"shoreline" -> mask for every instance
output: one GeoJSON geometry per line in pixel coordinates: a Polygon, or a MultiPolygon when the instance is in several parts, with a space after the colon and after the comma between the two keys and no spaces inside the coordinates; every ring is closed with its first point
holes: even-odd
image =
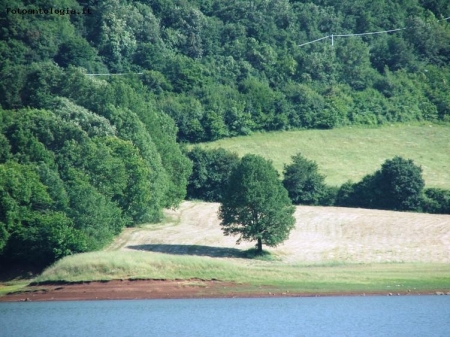
{"type": "Polygon", "coordinates": [[[340,296],[394,296],[417,295],[450,295],[450,292],[434,290],[420,291],[416,290],[400,291],[371,291],[367,292],[359,291],[330,292],[322,291],[290,291],[268,286],[256,286],[211,280],[190,279],[192,280],[124,280],[98,281],[74,283],[50,283],[27,286],[23,290],[0,297],[0,302],[56,301],[116,300],[187,299],[218,298],[257,298],[280,297],[317,297],[340,296]]]}

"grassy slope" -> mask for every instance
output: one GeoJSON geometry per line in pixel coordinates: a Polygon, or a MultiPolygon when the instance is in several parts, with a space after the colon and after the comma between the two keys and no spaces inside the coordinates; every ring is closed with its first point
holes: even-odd
{"type": "Polygon", "coordinates": [[[281,291],[316,292],[381,292],[411,291],[450,290],[450,266],[446,264],[422,264],[418,263],[398,264],[339,264],[293,265],[277,262],[250,260],[252,261],[221,260],[207,257],[187,256],[175,256],[161,253],[145,252],[118,251],[89,253],[64,258],[34,281],[38,282],[63,280],[69,282],[118,279],[191,279],[195,278],[206,280],[215,279],[247,284],[256,287],[263,286],[270,286],[281,291]]]}
{"type": "Polygon", "coordinates": [[[272,260],[243,259],[238,254],[252,245],[235,246],[235,238],[222,236],[216,215],[218,203],[184,202],[178,211],[167,211],[168,218],[164,226],[152,225],[127,230],[105,251],[66,257],[44,272],[36,281],[80,281],[136,278],[149,279],[215,279],[244,283],[256,288],[262,285],[285,291],[310,292],[380,292],[441,290],[450,292],[449,233],[450,216],[325,207],[296,207],[297,226],[286,243],[271,250],[272,260]]]}
{"type": "Polygon", "coordinates": [[[333,185],[339,185],[348,180],[358,181],[365,175],[373,172],[378,169],[384,161],[397,155],[413,160],[423,168],[423,174],[427,187],[438,187],[450,189],[450,126],[432,125],[414,125],[410,126],[402,124],[377,128],[363,128],[357,127],[328,130],[313,130],[259,133],[250,136],[225,139],[214,142],[201,144],[207,148],[213,148],[222,147],[228,150],[236,152],[240,155],[248,153],[258,154],[272,160],[276,168],[281,172],[285,163],[290,163],[290,157],[298,152],[318,163],[320,171],[327,176],[326,183],[333,185]]]}

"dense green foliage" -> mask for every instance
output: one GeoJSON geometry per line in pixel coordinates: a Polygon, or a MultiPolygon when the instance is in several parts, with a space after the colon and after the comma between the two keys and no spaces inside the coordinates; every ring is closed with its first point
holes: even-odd
{"type": "Polygon", "coordinates": [[[406,160],[400,157],[396,157],[391,160],[386,160],[380,169],[373,174],[365,176],[360,182],[353,184],[349,182],[343,185],[338,192],[336,204],[341,206],[371,208],[380,209],[406,211],[420,210],[421,206],[421,199],[424,186],[424,182],[421,173],[421,168],[415,165],[412,160],[406,160]]]}
{"type": "Polygon", "coordinates": [[[422,169],[411,160],[407,160],[397,156],[384,162],[381,169],[372,174],[366,175],[361,181],[354,183],[350,181],[342,184],[339,188],[325,185],[323,181],[324,177],[318,173],[318,167],[316,163],[305,158],[300,153],[292,157],[293,163],[285,166],[283,183],[286,188],[293,203],[303,205],[315,205],[353,207],[401,211],[416,211],[440,214],[450,214],[450,191],[437,188],[424,189],[425,185],[422,175],[422,169]]]}
{"type": "Polygon", "coordinates": [[[284,165],[283,177],[283,185],[287,190],[290,198],[294,204],[313,205],[317,205],[326,194],[326,186],[324,182],[324,176],[318,173],[318,165],[313,161],[308,160],[299,153],[292,157],[293,164],[284,165]]]}
{"type": "MultiPolygon", "coordinates": [[[[422,169],[414,164],[413,160],[408,160],[398,157],[385,161],[380,170],[366,176],[360,181],[356,183],[349,181],[338,187],[326,185],[317,164],[298,153],[292,157],[292,163],[284,166],[284,177],[282,182],[293,204],[304,205],[339,206],[404,211],[418,211],[439,214],[450,214],[450,191],[437,188],[430,188],[424,189],[425,185],[422,175],[422,169]]],[[[188,198],[222,202],[229,185],[235,183],[231,171],[235,169],[239,163],[238,156],[221,148],[206,150],[196,146],[187,155],[193,162],[193,172],[189,180],[188,191],[188,198]]]]}
{"type": "MultiPolygon", "coordinates": [[[[444,18],[450,14],[450,6],[446,1],[417,0],[395,1],[341,1],[235,0],[229,1],[209,0],[95,1],[55,0],[50,7],[82,11],[83,6],[90,7],[90,15],[21,14],[7,9],[29,10],[49,7],[45,1],[2,1],[0,47],[0,259],[45,264],[70,253],[96,249],[106,244],[122,227],[160,219],[162,207],[175,207],[185,196],[192,164],[175,141],[196,142],[246,134],[260,130],[284,130],[292,128],[329,128],[352,124],[376,124],[421,120],[450,122],[450,26],[444,18]],[[394,33],[335,39],[333,47],[328,39],[301,47],[297,45],[331,34],[368,32],[402,27],[407,28],[394,33]],[[92,76],[113,73],[121,76],[92,76]]],[[[193,151],[195,173],[189,186],[189,197],[219,200],[223,197],[218,186],[228,179],[226,172],[236,160],[223,153],[203,154],[193,151]],[[213,161],[221,167],[212,172],[213,161]]],[[[428,191],[426,209],[447,209],[445,192],[428,191]]],[[[390,199],[399,210],[417,207],[415,198],[404,204],[393,194],[390,199]]],[[[321,203],[333,203],[335,191],[327,189],[321,203]]],[[[307,202],[316,203],[315,196],[307,202]]]]}
{"type": "Polygon", "coordinates": [[[291,230],[295,224],[295,220],[293,216],[294,208],[291,204],[286,190],[278,178],[278,174],[270,162],[261,157],[254,155],[245,155],[232,172],[219,211],[219,217],[222,221],[221,225],[225,235],[239,235],[238,243],[242,241],[257,241],[257,251],[262,252],[262,245],[275,246],[287,239],[291,230]]]}
{"type": "Polygon", "coordinates": [[[436,188],[428,188],[430,189],[425,189],[421,204],[422,206],[422,210],[428,213],[450,214],[450,191],[436,188]]]}
{"type": "MultiPolygon", "coordinates": [[[[175,195],[171,192],[167,172],[172,170],[169,159],[164,166],[158,147],[153,143],[149,132],[134,112],[110,106],[111,115],[106,118],[79,106],[67,99],[55,97],[47,109],[0,110],[2,151],[0,166],[0,256],[7,260],[31,263],[46,264],[64,255],[101,248],[126,226],[160,219],[162,206],[175,205],[182,200],[184,194],[175,195]]],[[[183,157],[175,142],[174,131],[165,142],[179,150],[171,156],[180,163],[178,180],[187,181],[190,165],[187,158],[183,157]]],[[[185,189],[186,183],[176,188],[185,189]]]]}
{"type": "MultiPolygon", "coordinates": [[[[81,10],[82,6],[89,6],[91,15],[40,15],[1,13],[0,50],[1,64],[0,103],[7,109],[29,106],[42,107],[53,95],[70,96],[78,104],[96,112],[106,101],[128,105],[132,102],[122,97],[123,87],[116,94],[96,103],[96,110],[84,98],[91,93],[90,86],[80,86],[83,81],[76,73],[143,73],[133,77],[131,88],[135,96],[143,96],[158,111],[163,111],[173,118],[178,128],[178,140],[195,142],[237,135],[244,135],[256,130],[274,130],[296,128],[329,128],[351,124],[376,124],[417,120],[450,121],[450,26],[444,18],[450,16],[450,5],[445,1],[408,0],[404,1],[337,1],[240,0],[226,1],[212,0],[92,1],[58,0],[51,7],[81,10]],[[336,36],[333,47],[330,39],[299,47],[303,43],[333,34],[361,33],[406,27],[390,34],[379,34],[348,38],[336,36]],[[77,79],[78,84],[70,85],[68,78],[77,79]]],[[[45,3],[15,0],[2,7],[26,9],[45,7],[45,3]]],[[[144,117],[141,106],[131,110],[144,117]]]]}
{"type": "Polygon", "coordinates": [[[231,172],[238,164],[240,159],[236,154],[228,152],[224,149],[204,150],[197,146],[187,153],[188,158],[193,162],[193,168],[187,188],[187,198],[194,199],[199,199],[207,201],[221,202],[227,185],[228,185],[231,172]]]}

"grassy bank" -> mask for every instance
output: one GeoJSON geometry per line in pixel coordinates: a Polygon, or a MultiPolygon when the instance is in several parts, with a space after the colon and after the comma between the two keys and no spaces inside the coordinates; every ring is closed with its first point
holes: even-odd
{"type": "Polygon", "coordinates": [[[246,284],[252,287],[266,286],[283,291],[314,293],[341,292],[402,292],[410,290],[414,292],[439,290],[446,291],[450,290],[450,266],[446,264],[343,264],[335,263],[306,265],[285,263],[274,261],[265,261],[242,259],[219,260],[207,257],[187,256],[175,256],[158,253],[117,251],[90,253],[67,257],[58,262],[37,278],[34,282],[71,282],[122,279],[194,279],[230,281],[246,284]]]}
{"type": "Polygon", "coordinates": [[[73,282],[124,279],[194,279],[230,281],[246,285],[246,291],[264,286],[275,290],[308,293],[393,292],[450,291],[450,268],[448,250],[448,227],[450,216],[345,208],[301,206],[296,207],[296,228],[292,231],[288,240],[278,247],[267,249],[272,254],[263,260],[244,258],[246,250],[253,247],[253,243],[243,243],[239,246],[235,245],[236,237],[223,236],[217,216],[218,204],[202,202],[183,202],[178,210],[166,210],[166,221],[164,225],[149,225],[124,231],[111,246],[101,252],[86,253],[64,258],[36,278],[34,282],[73,282]]]}
{"type": "Polygon", "coordinates": [[[3,283],[0,283],[0,297],[5,295],[9,293],[12,293],[20,291],[26,287],[30,282],[30,280],[22,279],[23,280],[15,281],[11,281],[3,283]]]}
{"type": "Polygon", "coordinates": [[[384,161],[397,155],[413,160],[423,168],[423,175],[428,187],[438,187],[450,189],[450,126],[433,125],[429,124],[421,125],[409,125],[402,124],[377,128],[367,128],[357,127],[328,130],[313,130],[259,133],[249,136],[224,139],[215,142],[201,144],[207,148],[215,148],[220,147],[236,152],[240,155],[251,153],[261,155],[273,161],[276,168],[281,172],[285,163],[290,163],[291,156],[299,152],[318,163],[320,171],[327,176],[326,183],[333,185],[339,185],[350,179],[357,182],[365,175],[373,172],[378,169],[384,161]]]}

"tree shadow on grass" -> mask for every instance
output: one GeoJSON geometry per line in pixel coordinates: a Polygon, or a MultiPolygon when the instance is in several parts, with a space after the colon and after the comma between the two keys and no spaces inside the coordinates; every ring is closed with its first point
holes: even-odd
{"type": "Polygon", "coordinates": [[[142,251],[147,251],[178,255],[191,255],[198,256],[221,257],[242,258],[246,258],[245,251],[240,250],[235,248],[215,247],[211,246],[193,245],[160,244],[146,244],[144,245],[135,245],[125,247],[127,248],[142,251]]]}
{"type": "Polygon", "coordinates": [[[45,267],[41,267],[28,265],[4,264],[0,260],[0,283],[5,282],[24,280],[30,280],[42,273],[45,267]]]}

